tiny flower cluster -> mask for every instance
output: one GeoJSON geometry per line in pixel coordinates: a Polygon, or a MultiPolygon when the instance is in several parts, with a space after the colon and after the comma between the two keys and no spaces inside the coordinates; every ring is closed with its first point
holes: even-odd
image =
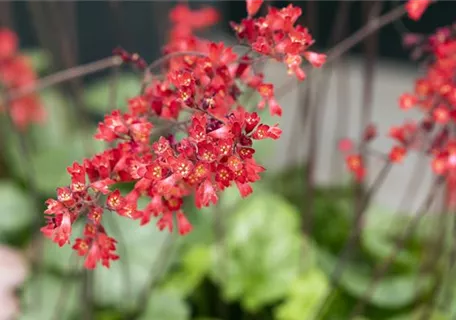
{"type": "MultiPolygon", "coordinates": [[[[35,85],[36,75],[28,59],[24,56],[18,53],[18,39],[15,33],[8,29],[0,28],[0,86],[4,87],[7,94],[27,86],[35,85]]],[[[43,121],[45,114],[37,96],[32,94],[13,100],[6,105],[0,105],[0,110],[8,109],[14,123],[19,129],[24,130],[30,123],[43,121]]]]}
{"type": "MultiPolygon", "coordinates": [[[[72,248],[81,256],[85,256],[85,268],[93,269],[100,263],[108,268],[111,261],[119,258],[116,252],[116,240],[108,235],[102,223],[103,216],[112,213],[147,224],[155,217],[158,229],[171,232],[175,229],[183,236],[193,229],[182,208],[185,198],[193,197],[195,206],[201,208],[216,204],[222,191],[231,186],[236,186],[241,196],[246,197],[252,193],[252,184],[260,179],[260,173],[266,170],[254,160],[255,149],[254,142],[265,139],[279,139],[282,131],[277,124],[272,126],[261,122],[261,118],[256,111],[247,109],[239,103],[240,95],[249,91],[262,97],[256,108],[261,109],[268,105],[271,115],[280,116],[282,111],[275,98],[273,85],[263,82],[264,76],[254,69],[255,58],[248,53],[240,56],[221,43],[213,43],[196,37],[192,32],[215,23],[219,17],[213,9],[208,8],[192,11],[187,6],[179,5],[169,14],[174,26],[171,31],[169,41],[164,48],[165,57],[161,59],[161,73],[153,74],[139,95],[128,100],[128,112],[113,110],[99,125],[94,138],[112,143],[113,147],[80,163],[75,163],[67,169],[71,177],[71,185],[57,189],[57,199],[48,199],[46,213],[47,225],[42,228],[42,233],[60,246],[69,243],[72,232],[72,225],[78,220],[85,220],[83,235],[76,238],[72,248]],[[178,139],[175,133],[157,138],[157,119],[184,136],[178,139]],[[114,186],[126,182],[135,185],[129,192],[122,192],[114,186]],[[143,208],[138,207],[138,199],[148,197],[148,204],[143,208]]],[[[127,62],[141,61],[139,57],[134,57],[121,49],[116,52],[127,62]]],[[[248,13],[252,12],[252,1],[248,1],[248,13]]],[[[270,12],[281,12],[282,20],[286,19],[283,12],[270,9],[270,12]]],[[[287,7],[290,12],[297,12],[293,7],[287,7]]],[[[260,6],[262,1],[256,1],[255,6],[260,6]]],[[[295,52],[300,53],[305,49],[301,48],[295,52]]],[[[289,32],[296,30],[290,27],[289,32]]]]}
{"type": "MultiPolygon", "coordinates": [[[[452,186],[448,193],[454,205],[456,205],[456,193],[454,189],[456,185],[456,137],[451,129],[456,123],[456,25],[438,29],[433,35],[428,37],[417,35],[407,35],[404,42],[414,50],[413,57],[423,59],[425,72],[423,76],[416,80],[413,93],[404,93],[399,98],[399,107],[405,111],[415,108],[424,112],[421,120],[417,122],[406,122],[401,125],[390,128],[389,135],[395,142],[388,155],[390,163],[400,163],[409,151],[414,149],[431,156],[431,168],[434,174],[446,176],[448,182],[448,186],[452,186]]],[[[361,181],[366,171],[361,158],[358,154],[350,152],[354,147],[345,142],[340,148],[348,154],[346,161],[349,170],[361,181]]]]}
{"type": "Polygon", "coordinates": [[[249,45],[252,50],[262,55],[268,56],[286,64],[290,74],[295,74],[298,79],[304,80],[306,76],[305,71],[301,68],[302,62],[302,57],[306,58],[314,67],[320,67],[326,62],[326,55],[308,51],[308,49],[314,42],[312,37],[307,28],[295,24],[302,13],[301,9],[291,4],[284,8],[280,9],[270,7],[266,16],[255,19],[253,17],[260,8],[262,1],[248,1],[249,4],[248,9],[249,17],[242,20],[240,24],[232,23],[232,26],[238,38],[241,42],[249,45]]]}

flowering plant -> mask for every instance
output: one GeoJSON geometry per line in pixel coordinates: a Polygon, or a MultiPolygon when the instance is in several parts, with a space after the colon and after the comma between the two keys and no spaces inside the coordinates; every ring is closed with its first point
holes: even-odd
{"type": "Polygon", "coordinates": [[[283,110],[274,97],[274,85],[264,82],[263,75],[255,70],[254,64],[263,56],[285,63],[291,75],[303,81],[306,75],[301,66],[304,57],[315,67],[322,67],[327,56],[308,50],[314,42],[308,29],[296,23],[301,14],[301,9],[292,5],[279,9],[270,7],[264,17],[254,18],[263,1],[247,1],[248,17],[232,25],[240,44],[248,50],[240,55],[222,43],[213,43],[197,37],[192,32],[212,25],[218,18],[217,12],[209,8],[193,11],[184,5],[177,5],[169,15],[173,24],[168,41],[163,50],[164,56],[159,62],[161,74],[152,74],[152,65],[147,67],[143,59],[122,49],[114,50],[124,63],[130,63],[146,71],[143,86],[139,95],[128,101],[128,112],[113,110],[99,125],[94,138],[115,144],[115,146],[68,168],[72,184],[57,189],[57,199],[47,199],[46,226],[40,230],[61,247],[69,242],[73,224],[80,219],[85,222],[83,234],[74,241],[73,248],[81,256],[85,256],[85,268],[93,269],[99,261],[108,268],[111,260],[117,260],[116,240],[108,235],[102,223],[103,215],[114,213],[129,219],[139,220],[141,225],[149,223],[152,218],[157,218],[157,228],[173,231],[175,216],[179,234],[184,235],[193,229],[182,209],[183,200],[194,194],[196,208],[217,204],[219,193],[235,184],[243,198],[252,193],[251,184],[259,180],[264,168],[255,161],[255,140],[278,139],[283,131],[276,125],[263,124],[256,110],[248,110],[238,102],[240,95],[250,89],[262,96],[257,109],[268,107],[271,115],[281,116],[283,110]],[[174,129],[172,134],[152,140],[156,128],[155,119],[174,129]],[[113,185],[132,181],[135,187],[127,194],[123,194],[113,185]],[[136,202],[142,195],[151,199],[145,208],[139,209],[136,202]],[[178,139],[175,133],[181,133],[185,136],[178,139]]]}

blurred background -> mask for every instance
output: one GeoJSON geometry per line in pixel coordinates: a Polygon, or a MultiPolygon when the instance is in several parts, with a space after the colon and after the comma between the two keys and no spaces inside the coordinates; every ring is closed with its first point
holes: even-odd
{"type": "MultiPolygon", "coordinates": [[[[374,181],[385,162],[379,154],[388,152],[392,145],[387,129],[408,119],[419,119],[423,113],[399,110],[397,100],[402,93],[413,91],[415,81],[423,71],[402,44],[402,37],[408,33],[433,33],[437,27],[453,24],[456,11],[456,1],[440,1],[428,9],[420,21],[414,22],[404,17],[368,37],[327,68],[312,71],[304,85],[291,81],[282,65],[270,61],[263,66],[266,78],[276,86],[284,114],[279,121],[284,135],[279,141],[259,143],[258,159],[268,170],[250,198],[241,200],[236,190],[226,191],[217,207],[198,211],[188,202],[186,208],[195,230],[184,238],[159,232],[153,223],[140,228],[137,222],[115,217],[106,217],[108,230],[118,239],[121,259],[110,268],[84,273],[81,262],[68,245],[61,249],[35,232],[43,224],[44,200],[55,195],[55,188],[68,183],[66,166],[105,147],[91,138],[104,114],[116,108],[125,109],[127,99],[139,93],[141,74],[128,67],[112,68],[42,90],[39,94],[48,115],[45,125],[35,125],[26,132],[17,132],[3,119],[0,132],[0,320],[21,319],[104,319],[184,320],[251,319],[256,320],[351,319],[353,310],[361,300],[366,306],[357,319],[454,319],[456,315],[456,297],[454,275],[453,217],[442,213],[442,202],[437,201],[417,224],[416,212],[432,187],[429,160],[422,154],[412,154],[400,165],[394,167],[374,196],[360,224],[354,215],[355,192],[336,143],[343,137],[357,139],[366,123],[365,110],[369,109],[368,123],[376,123],[379,135],[372,145],[373,153],[369,155],[369,184],[374,181]],[[360,237],[347,252],[345,245],[352,231],[360,226],[360,237]],[[379,277],[376,271],[385,260],[391,263],[379,277]],[[336,280],[331,277],[342,270],[336,280]]],[[[168,13],[177,1],[0,1],[0,26],[11,28],[19,35],[21,49],[29,58],[40,77],[110,56],[117,46],[139,54],[149,63],[160,57],[169,30],[168,13]]],[[[303,8],[302,24],[307,25],[316,41],[314,51],[325,52],[379,15],[403,5],[405,1],[266,1],[270,5],[282,7],[290,3],[303,8]]],[[[237,43],[229,27],[229,21],[238,21],[246,15],[244,1],[188,1],[191,8],[215,6],[223,16],[217,26],[201,33],[202,37],[231,44],[237,43]]],[[[265,112],[264,117],[269,124],[277,122],[265,112]]]]}

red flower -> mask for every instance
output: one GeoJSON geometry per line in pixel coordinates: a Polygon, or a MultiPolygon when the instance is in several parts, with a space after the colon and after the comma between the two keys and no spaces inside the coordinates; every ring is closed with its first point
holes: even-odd
{"type": "Polygon", "coordinates": [[[178,231],[180,235],[184,235],[188,233],[192,230],[192,226],[185,216],[182,212],[183,211],[178,211],[176,214],[177,221],[178,227],[178,231]]]}
{"type": "Polygon", "coordinates": [[[18,48],[18,39],[15,33],[8,29],[2,28],[0,28],[0,60],[6,59],[12,57],[16,52],[18,48]]]}
{"type": "Polygon", "coordinates": [[[398,163],[402,162],[403,158],[404,158],[406,153],[406,149],[404,147],[400,146],[394,146],[390,152],[389,157],[390,161],[394,163],[398,163]]]}
{"type": "Polygon", "coordinates": [[[408,14],[409,18],[416,21],[419,20],[431,2],[431,0],[408,0],[408,1],[405,6],[406,9],[408,14]]]}
{"type": "Polygon", "coordinates": [[[247,10],[249,16],[254,16],[258,11],[263,3],[263,0],[246,0],[247,10]]]}

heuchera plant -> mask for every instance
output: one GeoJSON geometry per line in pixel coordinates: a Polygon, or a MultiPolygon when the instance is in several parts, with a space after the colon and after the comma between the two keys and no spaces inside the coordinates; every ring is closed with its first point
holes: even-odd
{"type": "MultiPolygon", "coordinates": [[[[139,220],[142,226],[155,217],[158,229],[173,231],[175,217],[179,234],[184,235],[193,229],[182,209],[183,199],[193,195],[196,207],[201,208],[217,203],[220,192],[235,184],[243,198],[252,193],[251,184],[259,180],[264,168],[255,161],[255,141],[265,139],[278,139],[282,132],[278,125],[270,126],[261,122],[259,114],[239,104],[239,96],[247,90],[254,90],[262,97],[257,109],[268,107],[271,115],[280,116],[282,111],[274,96],[274,85],[264,82],[263,75],[255,70],[254,64],[260,57],[268,57],[286,64],[290,74],[303,81],[306,75],[302,68],[303,57],[315,67],[322,67],[327,56],[307,50],[314,42],[307,28],[295,24],[301,13],[301,9],[290,5],[282,9],[270,7],[265,17],[254,18],[263,1],[246,1],[248,16],[239,23],[232,24],[240,45],[246,48],[246,53],[239,55],[223,44],[210,42],[195,36],[193,31],[213,25],[218,19],[218,13],[210,7],[194,11],[180,4],[171,11],[170,17],[173,27],[164,50],[164,57],[160,59],[163,73],[153,76],[149,67],[146,72],[150,77],[140,94],[128,100],[128,112],[113,111],[99,124],[95,138],[111,143],[114,147],[70,167],[71,184],[57,189],[57,199],[47,199],[46,226],[40,230],[61,247],[69,243],[73,225],[78,219],[85,222],[84,232],[76,238],[73,248],[81,256],[85,256],[85,268],[94,269],[100,261],[105,268],[120,257],[116,252],[116,240],[108,235],[102,223],[104,214],[116,214],[131,219],[139,220]],[[153,119],[160,119],[185,136],[178,140],[174,134],[151,141],[155,129],[153,119]],[[115,183],[134,182],[133,190],[123,195],[118,189],[112,190],[115,183]],[[148,197],[150,201],[145,208],[139,210],[137,204],[139,197],[148,197]]],[[[123,60],[143,68],[147,65],[137,54],[132,55],[123,50],[116,50],[123,60]]]]}
{"type": "MultiPolygon", "coordinates": [[[[15,91],[28,86],[34,86],[37,78],[30,62],[27,57],[18,53],[18,39],[15,33],[8,29],[0,28],[0,89],[3,88],[7,96],[10,92],[15,91]]],[[[36,94],[29,94],[18,99],[14,99],[6,106],[0,104],[0,112],[7,108],[16,127],[21,130],[25,130],[30,123],[43,121],[45,117],[45,112],[36,94]]]]}

